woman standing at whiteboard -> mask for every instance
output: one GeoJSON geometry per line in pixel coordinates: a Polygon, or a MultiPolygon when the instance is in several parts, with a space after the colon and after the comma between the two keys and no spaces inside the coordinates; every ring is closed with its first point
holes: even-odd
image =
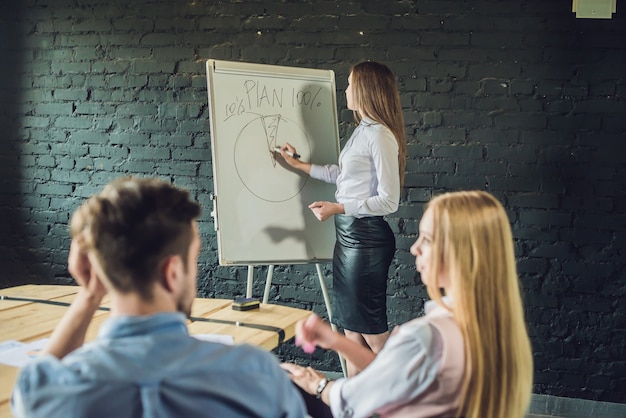
{"type": "MultiPolygon", "coordinates": [[[[338,164],[320,165],[303,162],[291,155],[297,156],[296,149],[288,143],[282,146],[280,153],[289,165],[308,174],[313,178],[337,185],[336,202],[312,202],[309,207],[320,221],[324,221],[334,215],[337,239],[333,257],[333,279],[332,322],[345,331],[346,337],[367,347],[376,353],[381,350],[389,335],[386,311],[386,294],[388,271],[395,252],[395,240],[392,230],[382,216],[394,213],[398,208],[406,161],[406,145],[404,121],[399,95],[394,75],[385,64],[368,61],[354,65],[350,72],[346,93],[347,107],[354,112],[355,119],[358,125],[340,154],[338,164]]],[[[348,361],[347,366],[348,375],[352,376],[360,371],[348,361]]]]}

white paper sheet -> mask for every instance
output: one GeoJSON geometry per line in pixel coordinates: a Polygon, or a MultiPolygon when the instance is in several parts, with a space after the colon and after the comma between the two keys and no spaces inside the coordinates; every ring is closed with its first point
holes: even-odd
{"type": "Polygon", "coordinates": [[[195,334],[191,336],[202,341],[207,341],[221,343],[227,345],[234,345],[234,340],[231,335],[221,334],[195,334]]]}
{"type": "Polygon", "coordinates": [[[21,367],[37,356],[38,352],[46,345],[48,338],[47,338],[27,343],[23,343],[10,340],[0,343],[0,363],[15,367],[21,367]]]}

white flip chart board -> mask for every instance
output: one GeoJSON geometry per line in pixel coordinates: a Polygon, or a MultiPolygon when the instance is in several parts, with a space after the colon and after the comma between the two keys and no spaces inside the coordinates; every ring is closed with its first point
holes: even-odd
{"type": "Polygon", "coordinates": [[[213,214],[217,236],[220,265],[260,265],[317,263],[331,260],[335,239],[333,219],[319,222],[307,206],[314,201],[334,201],[335,185],[311,179],[308,175],[287,166],[282,158],[269,150],[288,142],[295,147],[302,161],[324,164],[337,164],[339,149],[334,71],[215,60],[207,60],[207,75],[214,184],[213,214]]]}

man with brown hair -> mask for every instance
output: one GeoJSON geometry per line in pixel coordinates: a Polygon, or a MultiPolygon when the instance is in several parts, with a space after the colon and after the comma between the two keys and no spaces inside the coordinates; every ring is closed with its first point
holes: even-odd
{"type": "Polygon", "coordinates": [[[196,219],[201,212],[198,203],[189,199],[189,193],[157,179],[121,178],[107,185],[101,193],[92,197],[77,210],[71,222],[72,241],[68,259],[68,270],[81,287],[75,299],[53,333],[43,354],[22,369],[13,392],[12,410],[16,417],[46,416],[87,417],[300,417],[305,416],[304,402],[272,354],[248,345],[229,346],[198,340],[188,335],[186,324],[196,292],[197,261],[201,245],[196,219]],[[111,317],[101,326],[97,340],[83,345],[87,327],[107,291],[111,302],[111,317]]]}

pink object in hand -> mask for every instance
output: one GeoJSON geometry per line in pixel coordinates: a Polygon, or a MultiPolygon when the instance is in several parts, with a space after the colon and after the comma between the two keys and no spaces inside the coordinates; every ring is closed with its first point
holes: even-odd
{"type": "Polygon", "coordinates": [[[301,347],[305,353],[310,354],[314,352],[315,350],[315,344],[311,342],[302,342],[301,338],[296,338],[296,345],[301,347]]]}
{"type": "Polygon", "coordinates": [[[314,352],[315,350],[315,344],[310,342],[302,345],[302,348],[305,353],[310,354],[314,352]]]}

